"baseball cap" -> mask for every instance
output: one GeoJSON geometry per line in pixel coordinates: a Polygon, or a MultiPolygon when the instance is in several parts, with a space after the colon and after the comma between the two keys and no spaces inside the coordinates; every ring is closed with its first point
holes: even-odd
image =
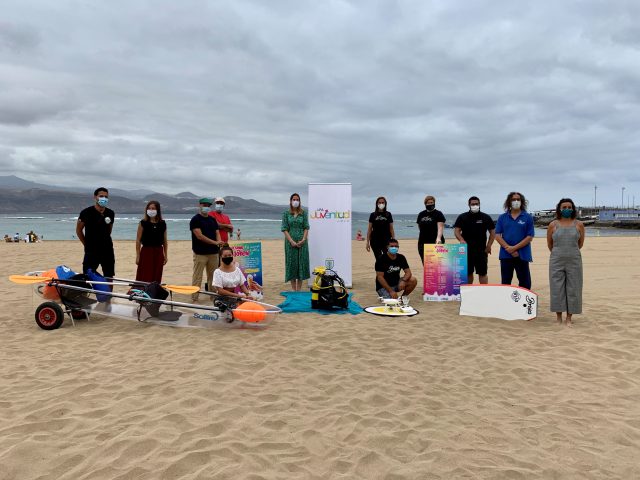
{"type": "Polygon", "coordinates": [[[215,203],[221,202],[222,203],[226,203],[223,197],[216,197],[215,199],[215,203]]]}
{"type": "Polygon", "coordinates": [[[200,198],[199,203],[202,204],[208,204],[210,205],[214,203],[211,199],[212,198],[204,197],[202,198],[200,198]]]}

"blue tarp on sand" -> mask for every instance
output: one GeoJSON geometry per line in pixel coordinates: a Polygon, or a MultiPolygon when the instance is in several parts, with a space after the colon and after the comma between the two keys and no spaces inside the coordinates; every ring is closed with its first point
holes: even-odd
{"type": "Polygon", "coordinates": [[[349,309],[344,309],[324,310],[311,308],[311,292],[301,292],[286,291],[279,294],[285,297],[285,301],[277,306],[283,310],[283,313],[292,313],[307,312],[325,314],[344,314],[348,313],[354,315],[362,313],[363,309],[358,303],[352,300],[352,294],[349,294],[349,309]]]}

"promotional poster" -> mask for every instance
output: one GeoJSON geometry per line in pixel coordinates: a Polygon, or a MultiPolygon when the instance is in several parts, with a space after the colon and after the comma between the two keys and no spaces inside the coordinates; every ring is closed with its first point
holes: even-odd
{"type": "Polygon", "coordinates": [[[262,271],[262,259],[261,242],[233,242],[229,244],[233,250],[235,259],[246,278],[249,290],[260,292],[263,284],[262,271]]]}
{"type": "Polygon", "coordinates": [[[424,251],[423,300],[428,301],[460,301],[460,285],[467,282],[467,244],[424,244],[424,251]]]}

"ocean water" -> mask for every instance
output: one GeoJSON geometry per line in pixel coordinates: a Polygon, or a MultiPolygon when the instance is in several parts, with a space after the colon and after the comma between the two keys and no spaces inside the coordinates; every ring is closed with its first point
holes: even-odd
{"type": "MultiPolygon", "coordinates": [[[[17,232],[23,237],[31,230],[46,240],[76,240],[75,230],[77,216],[66,214],[31,214],[0,214],[0,234],[12,236],[17,232]]],[[[229,215],[236,230],[240,227],[242,240],[280,239],[284,236],[280,230],[281,215],[243,215],[229,215]]],[[[133,214],[116,214],[112,237],[116,240],[135,240],[138,224],[141,218],[133,214]]],[[[167,223],[168,239],[173,240],[190,240],[189,221],[193,215],[177,214],[170,214],[163,217],[167,223]]],[[[419,231],[415,223],[417,215],[394,215],[394,228],[398,239],[417,239],[419,231]]],[[[640,236],[640,231],[609,228],[595,228],[587,227],[587,236],[640,236]]],[[[368,214],[355,213],[352,220],[353,239],[359,229],[365,236],[368,224],[368,214]]],[[[445,214],[447,225],[453,225],[458,214],[445,214]]],[[[449,227],[445,229],[445,238],[454,238],[453,229],[449,227]]],[[[536,229],[536,237],[546,237],[546,229],[536,229]]],[[[490,214],[495,220],[499,214],[490,214]]]]}

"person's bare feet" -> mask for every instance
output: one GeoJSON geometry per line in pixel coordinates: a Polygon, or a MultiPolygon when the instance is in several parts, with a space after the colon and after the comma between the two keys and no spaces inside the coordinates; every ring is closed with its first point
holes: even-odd
{"type": "Polygon", "coordinates": [[[566,320],[566,324],[568,327],[572,327],[573,325],[572,320],[572,316],[571,314],[567,314],[566,320]]]}
{"type": "Polygon", "coordinates": [[[563,321],[562,318],[562,313],[558,312],[556,314],[557,323],[561,325],[563,321]]]}

